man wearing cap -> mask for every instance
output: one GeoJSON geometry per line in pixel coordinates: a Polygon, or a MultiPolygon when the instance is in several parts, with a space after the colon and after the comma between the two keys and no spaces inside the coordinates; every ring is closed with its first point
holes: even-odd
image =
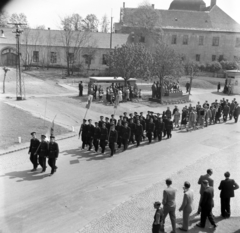
{"type": "Polygon", "coordinates": [[[121,120],[118,120],[118,123],[116,127],[115,127],[118,133],[118,141],[117,139],[118,148],[120,148],[122,143],[122,133],[124,125],[123,127],[122,122],[121,120]]]}
{"type": "Polygon", "coordinates": [[[31,135],[32,135],[32,139],[30,141],[30,145],[28,154],[29,152],[30,156],[30,161],[31,161],[33,165],[33,169],[30,171],[35,171],[37,170],[38,162],[38,157],[37,152],[36,154],[38,148],[40,144],[40,142],[36,137],[36,132],[32,132],[31,135]]]}
{"type": "Polygon", "coordinates": [[[128,122],[125,122],[124,127],[122,130],[122,143],[124,147],[123,150],[124,151],[127,149],[131,133],[131,130],[128,126],[128,122]]]}
{"type": "Polygon", "coordinates": [[[212,169],[208,169],[207,172],[207,174],[200,176],[199,181],[198,179],[198,184],[201,185],[200,188],[200,198],[199,205],[198,209],[197,214],[200,214],[201,210],[200,204],[202,199],[202,197],[205,187],[203,184],[203,180],[207,180],[209,184],[209,186],[213,187],[214,183],[213,178],[212,180],[211,176],[213,173],[212,169]]]}
{"type": "Polygon", "coordinates": [[[87,126],[86,121],[87,120],[83,119],[83,122],[80,128],[79,135],[79,139],[81,134],[82,144],[82,149],[84,149],[86,144],[87,144],[87,138],[88,124],[87,126]]]}
{"type": "Polygon", "coordinates": [[[107,117],[105,117],[105,125],[109,133],[110,129],[110,125],[109,118],[107,117]]]}
{"type": "Polygon", "coordinates": [[[202,197],[200,205],[201,207],[201,214],[200,223],[195,225],[201,228],[204,228],[206,223],[206,219],[208,218],[210,222],[213,226],[215,229],[217,226],[213,218],[212,209],[214,205],[213,196],[214,198],[214,192],[213,188],[209,186],[209,184],[208,180],[203,180],[204,191],[202,197]]]}
{"type": "Polygon", "coordinates": [[[230,202],[230,198],[234,197],[234,190],[238,189],[239,187],[239,185],[232,179],[230,179],[230,173],[228,172],[224,172],[225,180],[222,180],[219,186],[219,190],[221,190],[220,194],[221,202],[221,214],[223,218],[229,218],[231,214],[230,202]]]}
{"type": "Polygon", "coordinates": [[[98,122],[95,122],[95,125],[93,137],[93,143],[95,150],[96,154],[98,151],[99,143],[101,132],[101,130],[99,126],[98,127],[98,122]]]}
{"type": "Polygon", "coordinates": [[[158,121],[156,126],[157,128],[156,129],[158,140],[159,141],[163,140],[162,139],[162,136],[163,132],[165,129],[165,125],[163,121],[162,122],[162,118],[158,118],[158,121]]]}
{"type": "Polygon", "coordinates": [[[132,113],[129,114],[128,123],[132,122],[131,121],[131,119],[133,119],[132,113]]]}
{"type": "Polygon", "coordinates": [[[48,163],[51,168],[51,174],[55,174],[53,173],[56,172],[57,167],[56,166],[56,161],[58,157],[59,153],[59,147],[57,143],[55,141],[55,137],[53,136],[51,136],[50,139],[48,155],[48,163]]]}
{"type": "Polygon", "coordinates": [[[126,118],[126,121],[128,121],[127,113],[125,112],[122,114],[125,116],[122,116],[126,118]]]}
{"type": "Polygon", "coordinates": [[[102,116],[100,116],[100,121],[98,123],[99,128],[102,128],[102,124],[104,123],[104,119],[103,121],[104,117],[102,116]]]}
{"type": "Polygon", "coordinates": [[[109,135],[109,147],[111,151],[111,155],[112,157],[115,152],[115,143],[117,142],[118,138],[118,133],[115,129],[115,124],[112,124],[111,127],[109,135]]]}
{"type": "Polygon", "coordinates": [[[142,139],[145,139],[144,131],[146,130],[146,122],[144,118],[142,118],[144,117],[140,115],[140,120],[139,118],[140,122],[141,126],[142,124],[143,130],[142,139]]]}
{"type": "Polygon", "coordinates": [[[88,130],[87,133],[87,142],[89,146],[88,152],[89,151],[91,151],[92,147],[93,138],[94,132],[94,126],[92,124],[92,120],[90,119],[87,121],[89,122],[87,130],[88,130]]]}
{"type": "Polygon", "coordinates": [[[100,146],[102,150],[103,151],[101,151],[103,155],[105,152],[105,148],[107,143],[108,137],[108,129],[106,127],[106,123],[104,123],[103,122],[101,131],[100,136],[100,146]]]}
{"type": "Polygon", "coordinates": [[[136,144],[137,148],[140,144],[141,138],[142,140],[143,131],[143,127],[140,123],[140,120],[137,120],[137,124],[135,130],[135,138],[137,142],[137,146],[136,144]]]}
{"type": "Polygon", "coordinates": [[[233,114],[235,122],[236,124],[238,121],[238,120],[240,113],[240,107],[236,101],[235,106],[235,108],[233,114]]]}
{"type": "Polygon", "coordinates": [[[117,124],[117,120],[114,118],[114,114],[112,114],[111,117],[112,123],[116,125],[117,124]]]}
{"type": "Polygon", "coordinates": [[[39,163],[42,168],[42,172],[45,172],[47,167],[46,166],[46,158],[48,155],[48,142],[44,139],[46,139],[46,136],[45,135],[41,135],[41,142],[36,153],[40,154],[39,155],[39,163]]]}
{"type": "Polygon", "coordinates": [[[150,144],[152,141],[152,136],[155,129],[155,124],[153,122],[153,118],[150,118],[150,121],[147,125],[146,132],[147,130],[147,136],[150,144]]]}
{"type": "Polygon", "coordinates": [[[81,80],[79,83],[79,96],[83,96],[83,85],[81,80]]]}
{"type": "Polygon", "coordinates": [[[145,119],[144,115],[143,117],[143,112],[140,112],[140,118],[141,116],[144,121],[145,119]]]}
{"type": "Polygon", "coordinates": [[[133,121],[133,118],[130,118],[129,126],[128,126],[131,130],[131,136],[130,134],[129,144],[131,141],[133,145],[135,143],[134,138],[135,133],[136,125],[133,121]]]}

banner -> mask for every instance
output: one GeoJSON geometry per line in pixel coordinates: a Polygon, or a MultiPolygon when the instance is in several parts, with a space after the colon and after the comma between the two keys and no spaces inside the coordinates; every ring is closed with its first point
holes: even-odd
{"type": "Polygon", "coordinates": [[[89,109],[90,109],[93,98],[93,95],[90,94],[88,97],[88,101],[86,105],[86,108],[89,109]]]}
{"type": "Polygon", "coordinates": [[[49,129],[48,130],[45,135],[46,136],[46,140],[49,141],[50,140],[50,136],[53,135],[54,135],[54,121],[57,115],[56,114],[51,124],[49,129]]]}

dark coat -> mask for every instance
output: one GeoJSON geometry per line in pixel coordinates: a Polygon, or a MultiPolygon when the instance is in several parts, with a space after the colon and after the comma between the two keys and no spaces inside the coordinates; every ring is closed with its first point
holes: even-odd
{"type": "Polygon", "coordinates": [[[211,209],[214,205],[213,196],[214,198],[214,192],[213,188],[209,186],[210,187],[207,187],[204,191],[202,195],[202,197],[200,205],[202,209],[211,209]]]}
{"type": "Polygon", "coordinates": [[[163,122],[158,122],[157,126],[157,130],[156,128],[157,132],[163,132],[165,129],[165,123],[163,122]]]}
{"type": "Polygon", "coordinates": [[[122,137],[123,127],[122,125],[118,125],[114,128],[116,129],[118,133],[118,137],[122,137]]]}
{"type": "Polygon", "coordinates": [[[100,140],[108,140],[108,129],[107,128],[103,128],[101,129],[100,140]]]}
{"type": "Polygon", "coordinates": [[[109,141],[110,143],[114,143],[117,142],[118,138],[118,133],[115,129],[114,131],[110,130],[109,141]]]}
{"type": "Polygon", "coordinates": [[[34,153],[36,152],[40,143],[40,142],[37,138],[33,139],[33,137],[30,141],[30,143],[29,152],[34,153]]]}
{"type": "Polygon", "coordinates": [[[170,120],[169,119],[166,123],[165,128],[166,126],[166,130],[173,130],[173,122],[170,120]]]}
{"type": "Polygon", "coordinates": [[[143,130],[146,130],[146,124],[145,120],[141,120],[140,122],[143,127],[143,130]]]}
{"type": "Polygon", "coordinates": [[[59,148],[57,143],[55,142],[51,143],[50,141],[49,145],[48,156],[50,158],[58,158],[59,152],[59,148]]]}
{"type": "Polygon", "coordinates": [[[221,190],[220,194],[220,198],[229,198],[234,197],[234,190],[238,189],[239,187],[233,179],[224,179],[226,180],[222,180],[219,186],[219,190],[221,190]]]}
{"type": "Polygon", "coordinates": [[[135,134],[137,136],[142,136],[143,132],[143,127],[140,123],[140,125],[136,125],[135,134]]]}
{"type": "Polygon", "coordinates": [[[106,127],[108,130],[109,131],[111,126],[110,122],[106,122],[105,125],[106,123],[106,127]]]}
{"type": "Polygon", "coordinates": [[[98,140],[99,138],[100,140],[101,130],[99,127],[95,127],[94,129],[94,133],[93,138],[98,140]]]}
{"type": "Polygon", "coordinates": [[[87,136],[88,138],[92,138],[94,135],[94,128],[96,128],[92,125],[88,125],[87,130],[87,136]]]}
{"type": "Polygon", "coordinates": [[[42,143],[41,141],[39,148],[37,152],[38,153],[40,157],[44,157],[48,156],[48,142],[44,141],[42,143]]]}
{"type": "Polygon", "coordinates": [[[134,134],[135,133],[136,125],[135,123],[129,123],[129,126],[127,126],[131,129],[131,133],[134,134]]]}
{"type": "Polygon", "coordinates": [[[82,137],[88,136],[87,135],[88,129],[88,125],[86,124],[82,124],[80,129],[79,136],[81,131],[82,133],[82,137]]]}
{"type": "Polygon", "coordinates": [[[123,127],[122,134],[122,138],[125,139],[129,140],[130,139],[131,131],[131,130],[128,126],[127,128],[123,127]]]}
{"type": "Polygon", "coordinates": [[[147,126],[147,127],[146,131],[150,133],[150,132],[154,132],[155,128],[155,124],[150,122],[149,122],[147,126]]]}
{"type": "Polygon", "coordinates": [[[106,122],[103,121],[99,121],[98,124],[99,127],[102,128],[102,124],[106,122]]]}

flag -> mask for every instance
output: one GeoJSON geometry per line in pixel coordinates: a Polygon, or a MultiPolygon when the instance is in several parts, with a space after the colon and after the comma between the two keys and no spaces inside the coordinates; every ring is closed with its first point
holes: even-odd
{"type": "Polygon", "coordinates": [[[46,140],[49,141],[50,137],[50,136],[54,135],[54,121],[57,115],[56,114],[48,130],[45,135],[46,136],[46,140]]]}
{"type": "Polygon", "coordinates": [[[116,95],[116,99],[114,104],[114,108],[118,109],[117,108],[118,104],[119,106],[119,95],[116,95]]]}
{"type": "Polygon", "coordinates": [[[89,109],[90,109],[91,103],[92,103],[93,95],[90,94],[88,97],[88,101],[86,105],[86,108],[89,109]]]}

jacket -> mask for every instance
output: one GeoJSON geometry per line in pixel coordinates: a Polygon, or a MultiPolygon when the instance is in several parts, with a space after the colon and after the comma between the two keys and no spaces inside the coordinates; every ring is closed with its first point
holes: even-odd
{"type": "Polygon", "coordinates": [[[225,105],[223,109],[223,115],[228,115],[230,111],[230,107],[227,105],[225,105]]]}
{"type": "Polygon", "coordinates": [[[229,198],[234,197],[234,190],[235,190],[239,188],[239,185],[232,179],[226,179],[221,181],[218,189],[221,190],[220,194],[220,198],[229,198]]]}
{"type": "Polygon", "coordinates": [[[193,202],[194,198],[193,191],[189,189],[184,193],[184,195],[182,205],[181,204],[180,210],[183,210],[185,212],[192,212],[193,206],[193,202]]]}
{"type": "Polygon", "coordinates": [[[44,157],[48,156],[48,142],[44,141],[43,140],[40,144],[40,145],[37,152],[38,153],[40,157],[44,157]]]}
{"type": "Polygon", "coordinates": [[[57,143],[55,142],[51,143],[50,141],[49,145],[48,156],[50,158],[58,158],[59,152],[59,148],[57,143]]]}
{"type": "Polygon", "coordinates": [[[153,123],[149,122],[147,125],[146,131],[149,132],[154,132],[155,128],[155,124],[152,122],[153,123]]]}
{"type": "Polygon", "coordinates": [[[140,123],[140,125],[136,125],[135,131],[135,135],[138,136],[142,136],[143,132],[143,127],[140,123]]]}
{"type": "Polygon", "coordinates": [[[34,153],[36,152],[40,143],[40,142],[37,138],[33,139],[33,137],[30,141],[30,143],[29,152],[34,153]]]}
{"type": "Polygon", "coordinates": [[[130,139],[131,131],[131,130],[128,126],[127,128],[123,127],[122,134],[122,138],[128,140],[130,139]]]}
{"type": "Polygon", "coordinates": [[[87,130],[87,137],[92,138],[94,135],[94,128],[96,128],[92,125],[88,125],[87,130]]]}
{"type": "Polygon", "coordinates": [[[166,188],[163,192],[163,198],[162,203],[164,207],[164,208],[169,207],[176,207],[175,197],[176,195],[176,190],[171,187],[166,188]]]}
{"type": "Polygon", "coordinates": [[[114,143],[117,142],[118,138],[118,133],[115,129],[114,131],[110,130],[109,141],[110,143],[114,143]]]}
{"type": "Polygon", "coordinates": [[[203,193],[202,196],[201,200],[200,205],[202,209],[211,209],[214,205],[213,196],[214,198],[214,192],[213,188],[209,186],[209,187],[206,188],[203,193]]]}
{"type": "Polygon", "coordinates": [[[214,183],[213,179],[211,178],[210,177],[207,173],[206,175],[204,175],[200,176],[199,181],[198,179],[198,184],[202,185],[201,186],[200,190],[200,194],[202,195],[204,191],[204,187],[202,182],[204,181],[202,180],[207,180],[209,182],[209,186],[212,187],[213,187],[214,183]]]}
{"type": "Polygon", "coordinates": [[[159,121],[157,125],[157,129],[156,129],[158,133],[163,132],[165,129],[165,124],[166,123],[162,122],[159,121]]]}
{"type": "Polygon", "coordinates": [[[95,127],[94,130],[93,138],[96,140],[100,139],[101,131],[102,130],[98,127],[95,127]]]}
{"type": "Polygon", "coordinates": [[[100,132],[100,140],[108,140],[108,129],[106,128],[102,128],[100,132]]]}

